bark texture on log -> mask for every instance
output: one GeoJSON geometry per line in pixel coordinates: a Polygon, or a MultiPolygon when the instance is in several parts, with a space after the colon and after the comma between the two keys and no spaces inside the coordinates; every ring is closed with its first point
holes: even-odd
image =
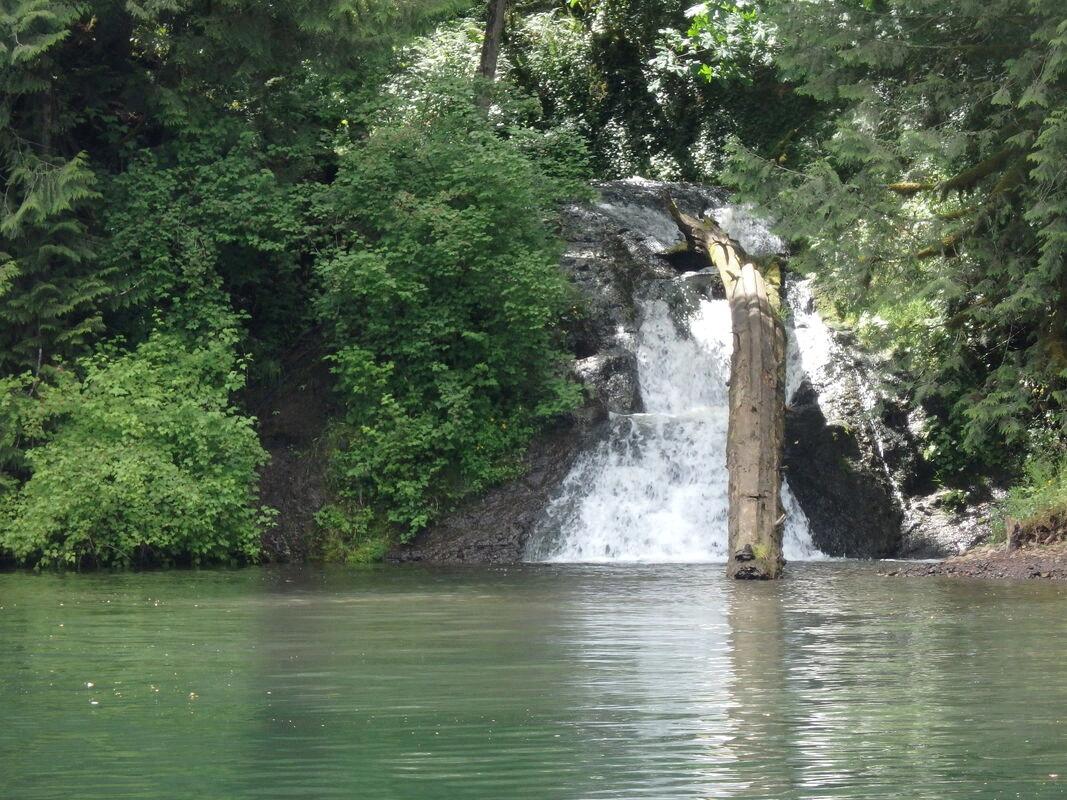
{"type": "Polygon", "coordinates": [[[786,346],[784,327],[769,298],[767,283],[752,263],[745,263],[734,292],[730,297],[734,343],[731,361],[730,414],[727,450],[727,467],[729,471],[729,552],[728,575],[740,578],[776,578],[783,569],[782,543],[784,515],[780,497],[784,420],[784,367],[786,346]]]}
{"type": "Polygon", "coordinates": [[[780,306],[777,288],[768,282],[740,247],[712,220],[685,216],[669,198],[669,209],[691,249],[717,268],[730,303],[734,344],[731,360],[727,462],[729,474],[729,547],[728,576],[743,579],[767,579],[780,577],[783,568],[782,543],[784,515],[780,497],[784,428],[785,330],[777,310],[780,306]]]}
{"type": "Polygon", "coordinates": [[[495,79],[504,26],[508,0],[489,0],[488,18],[482,46],[479,68],[479,74],[484,78],[490,81],[495,79]]]}

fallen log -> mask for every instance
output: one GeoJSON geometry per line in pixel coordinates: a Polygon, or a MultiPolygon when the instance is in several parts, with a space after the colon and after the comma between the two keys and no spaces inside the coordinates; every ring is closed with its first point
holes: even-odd
{"type": "Polygon", "coordinates": [[[785,332],[778,310],[781,304],[777,287],[768,281],[738,243],[729,237],[713,219],[692,217],[681,212],[668,196],[668,208],[692,252],[702,256],[717,269],[730,303],[734,344],[731,359],[729,394],[729,418],[726,465],[729,472],[729,546],[728,576],[741,579],[770,579],[780,577],[784,564],[782,549],[784,518],[780,492],[784,430],[785,332]]]}

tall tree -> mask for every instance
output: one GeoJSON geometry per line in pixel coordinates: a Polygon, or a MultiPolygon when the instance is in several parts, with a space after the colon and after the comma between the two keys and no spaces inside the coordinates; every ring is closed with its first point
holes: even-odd
{"type": "Polygon", "coordinates": [[[899,358],[912,375],[915,395],[931,412],[927,450],[944,469],[964,468],[978,457],[1003,465],[1006,444],[1022,455],[1047,433],[1067,436],[1067,156],[1067,21],[1062,0],[826,0],[816,3],[768,3],[768,14],[777,28],[777,63],[789,79],[831,111],[829,126],[807,131],[814,158],[784,164],[760,157],[737,144],[731,178],[746,194],[779,217],[781,231],[806,245],[798,255],[799,267],[822,272],[825,288],[845,313],[879,315],[899,358]]]}
{"type": "Polygon", "coordinates": [[[490,0],[488,10],[488,17],[482,47],[479,68],[479,74],[484,78],[491,81],[495,79],[507,12],[508,0],[490,0]]]}
{"type": "Polygon", "coordinates": [[[61,106],[55,89],[61,70],[53,57],[85,15],[74,4],[24,0],[0,13],[0,241],[0,374],[30,369],[37,374],[56,357],[75,355],[88,336],[101,328],[100,303],[109,291],[107,281],[92,267],[92,250],[83,212],[86,202],[97,197],[86,153],[65,153],[57,137],[70,123],[70,109],[61,106]]]}

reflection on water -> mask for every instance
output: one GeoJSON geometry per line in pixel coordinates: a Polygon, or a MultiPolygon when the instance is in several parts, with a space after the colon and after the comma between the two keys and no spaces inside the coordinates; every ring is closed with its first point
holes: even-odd
{"type": "Polygon", "coordinates": [[[516,569],[327,571],[310,569],[88,576],[0,575],[0,798],[59,798],[740,798],[1061,798],[1067,793],[1067,587],[879,578],[869,566],[836,563],[794,567],[789,580],[776,584],[728,583],[709,567],[525,567],[516,569]]]}

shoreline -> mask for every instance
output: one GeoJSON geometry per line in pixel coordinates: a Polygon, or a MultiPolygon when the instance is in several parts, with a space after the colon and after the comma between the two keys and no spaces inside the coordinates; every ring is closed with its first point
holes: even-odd
{"type": "Polygon", "coordinates": [[[897,577],[925,577],[932,576],[962,578],[1025,580],[1039,579],[1057,581],[1067,581],[1067,540],[1048,544],[1027,544],[1011,549],[1004,543],[993,545],[981,545],[965,553],[936,562],[915,563],[884,571],[880,574],[897,577]]]}

